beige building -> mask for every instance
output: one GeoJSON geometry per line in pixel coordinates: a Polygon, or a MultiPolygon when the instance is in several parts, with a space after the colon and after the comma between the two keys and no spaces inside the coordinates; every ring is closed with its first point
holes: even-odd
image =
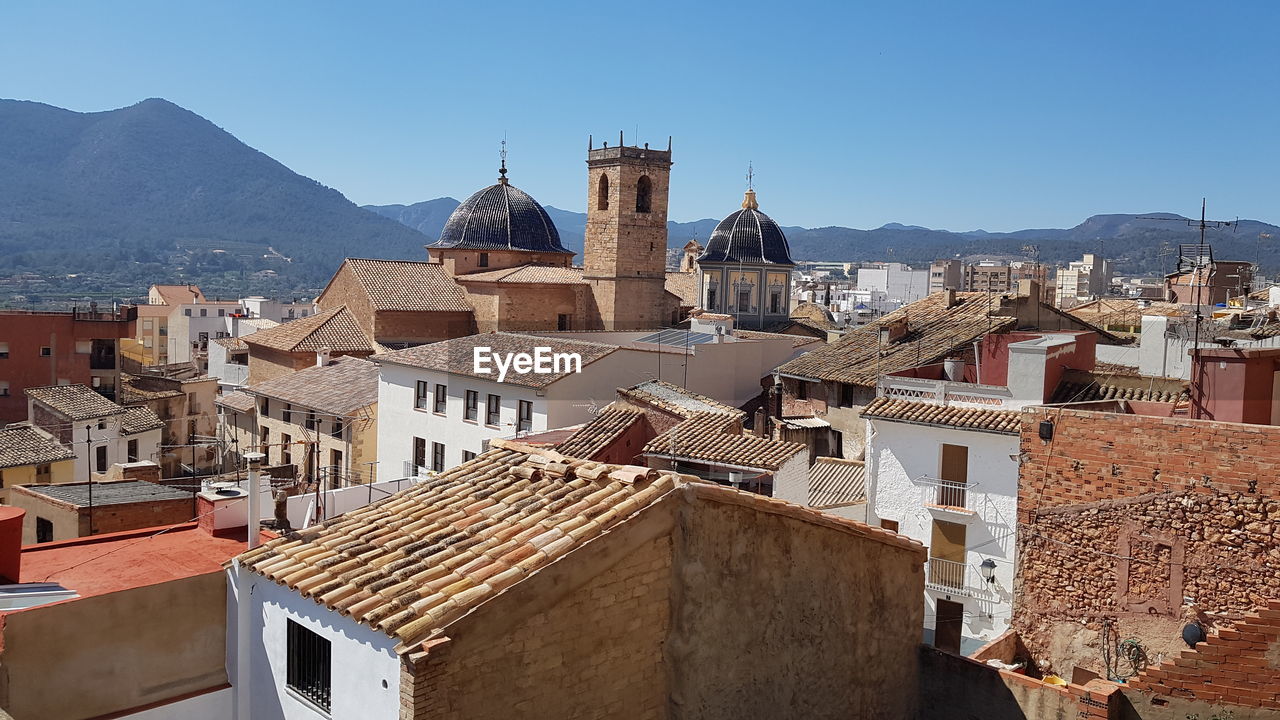
{"type": "Polygon", "coordinates": [[[142,375],[123,375],[119,403],[127,408],[147,408],[164,422],[161,435],[161,452],[156,460],[162,468],[163,477],[176,477],[192,472],[202,473],[216,468],[218,456],[217,447],[212,441],[217,433],[217,418],[214,403],[217,397],[218,381],[213,377],[177,378],[146,374],[142,375]]]}
{"type": "Polygon", "coordinates": [[[376,351],[377,347],[357,322],[356,316],[344,306],[339,306],[306,318],[296,320],[241,337],[248,349],[248,367],[247,380],[250,385],[267,381],[315,365],[320,354],[330,357],[348,356],[367,357],[376,351]]]}
{"type": "Polygon", "coordinates": [[[152,285],[148,292],[147,304],[137,306],[138,312],[135,339],[121,341],[122,354],[142,366],[163,365],[170,362],[169,324],[171,315],[177,307],[186,303],[204,303],[204,296],[199,287],[192,285],[152,285]]]}
{"type": "MultiPolygon", "coordinates": [[[[320,482],[327,488],[336,488],[355,482],[368,482],[377,458],[378,365],[370,361],[353,357],[340,357],[319,365],[248,387],[244,392],[256,398],[257,446],[268,455],[268,465],[293,465],[301,482],[320,482]]],[[[237,433],[237,429],[227,428],[224,435],[237,433]]]]}
{"type": "Polygon", "coordinates": [[[13,486],[62,483],[75,481],[75,453],[51,434],[29,423],[16,423],[0,428],[0,503],[8,503],[9,491],[13,486]]]}
{"type": "Polygon", "coordinates": [[[332,717],[413,720],[507,717],[739,720],[743,718],[911,718],[916,712],[924,550],[920,544],[876,528],[754,494],[645,467],[600,464],[500,439],[486,453],[429,481],[305,532],[304,538],[274,540],[241,556],[231,572],[239,602],[250,603],[240,678],[253,678],[252,715],[290,717],[318,710],[332,717]],[[285,649],[290,643],[324,659],[322,673],[285,649]]]}

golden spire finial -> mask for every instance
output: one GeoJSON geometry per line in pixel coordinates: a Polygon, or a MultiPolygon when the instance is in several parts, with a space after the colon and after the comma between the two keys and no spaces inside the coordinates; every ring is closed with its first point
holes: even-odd
{"type": "Polygon", "coordinates": [[[500,154],[501,162],[499,182],[501,184],[508,184],[506,163],[507,151],[506,147],[507,143],[504,132],[504,138],[500,144],[500,154]]]}
{"type": "Polygon", "coordinates": [[[742,209],[758,210],[758,204],[753,186],[754,171],[753,170],[753,165],[750,161],[746,178],[748,187],[746,191],[742,205],[742,209]]]}

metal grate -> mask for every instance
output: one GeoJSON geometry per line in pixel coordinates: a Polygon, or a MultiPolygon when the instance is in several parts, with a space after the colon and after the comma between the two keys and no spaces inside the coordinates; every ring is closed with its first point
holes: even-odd
{"type": "Polygon", "coordinates": [[[708,333],[686,331],[675,329],[668,329],[640,338],[634,342],[685,347],[716,342],[716,336],[708,333]]]}
{"type": "Polygon", "coordinates": [[[287,687],[291,689],[326,712],[330,711],[331,699],[331,646],[329,641],[289,619],[287,630],[287,687]]]}

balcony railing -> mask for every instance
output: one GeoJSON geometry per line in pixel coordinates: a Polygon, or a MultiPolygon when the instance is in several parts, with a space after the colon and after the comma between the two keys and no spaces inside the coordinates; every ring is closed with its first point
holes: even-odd
{"type": "Polygon", "coordinates": [[[936,558],[930,558],[928,562],[928,569],[926,584],[932,588],[952,592],[959,592],[966,589],[967,566],[965,563],[936,558]]]}
{"type": "Polygon", "coordinates": [[[973,490],[976,484],[941,479],[929,477],[921,477],[915,482],[926,487],[925,503],[948,509],[962,510],[971,513],[976,512],[973,490]]]}
{"type": "Polygon", "coordinates": [[[882,397],[930,402],[934,404],[972,406],[1005,407],[1013,403],[1012,392],[1006,387],[935,379],[898,376],[883,376],[877,384],[878,394],[882,397]]]}

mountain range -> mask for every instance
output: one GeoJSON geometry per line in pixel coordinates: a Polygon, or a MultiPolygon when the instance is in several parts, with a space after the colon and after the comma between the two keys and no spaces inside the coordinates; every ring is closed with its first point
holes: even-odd
{"type": "MultiPolygon", "coordinates": [[[[28,304],[58,298],[128,299],[142,294],[151,282],[194,282],[216,297],[248,293],[304,294],[321,288],[345,256],[423,259],[423,245],[434,241],[458,201],[447,197],[414,204],[358,207],[334,189],[296,173],[198,115],[160,98],[116,110],[81,113],[29,101],[0,100],[0,301],[18,296],[28,304]]],[[[1036,245],[1042,262],[1062,263],[1098,249],[1117,259],[1121,272],[1156,272],[1171,265],[1160,246],[1197,241],[1198,233],[1176,214],[1099,214],[1070,229],[1031,229],[1008,233],[957,232],[893,223],[874,229],[785,227],[796,260],[889,260],[920,264],[939,257],[1028,256],[1027,246],[1036,245]]],[[[1259,234],[1269,233],[1280,242],[1280,227],[1244,219],[1231,228],[1210,231],[1218,258],[1254,260],[1261,248],[1259,234]]],[[[586,215],[548,206],[566,247],[581,252],[586,215]]],[[[669,245],[679,247],[693,237],[705,242],[717,222],[713,218],[669,225],[669,245]]],[[[1264,270],[1278,268],[1272,252],[1263,258],[1264,270]]]]}

